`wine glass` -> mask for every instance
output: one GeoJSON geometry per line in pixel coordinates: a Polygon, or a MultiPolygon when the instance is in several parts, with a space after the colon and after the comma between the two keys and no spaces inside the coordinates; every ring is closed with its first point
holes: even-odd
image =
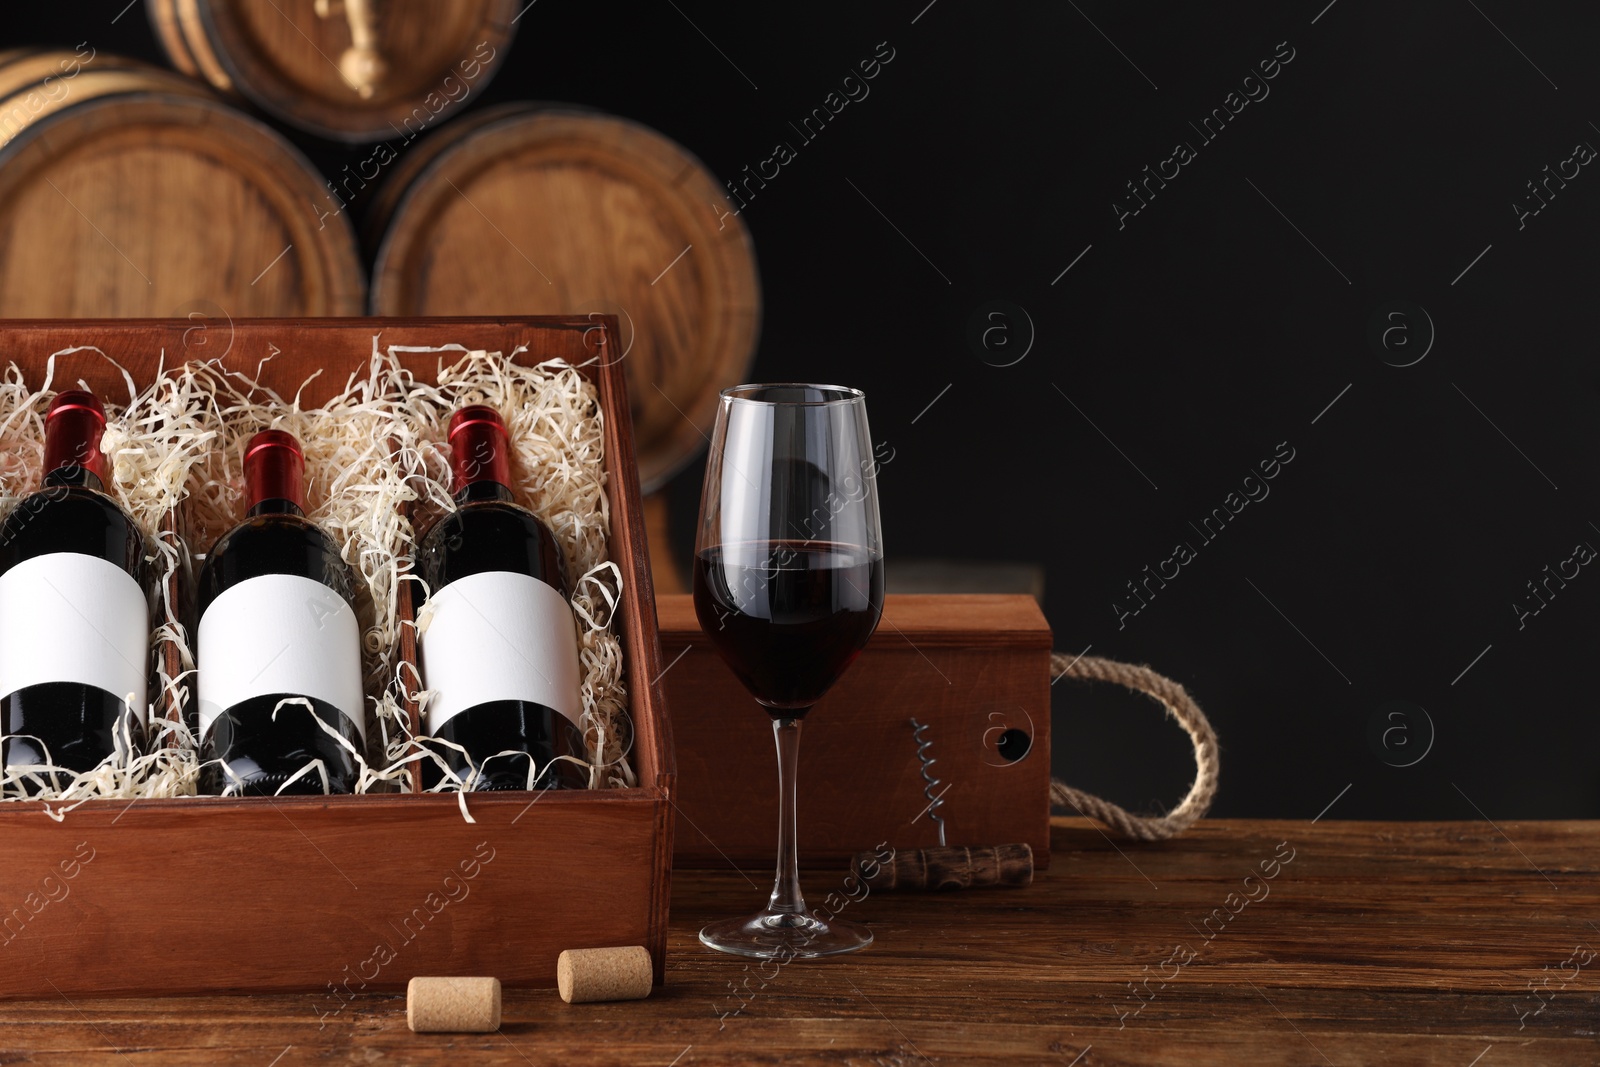
{"type": "Polygon", "coordinates": [[[722,392],[704,483],[693,576],[695,608],[702,628],[734,673],[771,717],[779,762],[779,838],[775,884],[766,908],[750,916],[712,923],[699,933],[706,946],[748,957],[785,959],[829,956],[865,948],[873,939],[865,927],[812,913],[802,897],[797,872],[796,813],[797,748],[803,717],[849,666],[874,632],[882,612],[884,581],[876,476],[863,393],[851,388],[808,384],[743,385],[722,392]]]}

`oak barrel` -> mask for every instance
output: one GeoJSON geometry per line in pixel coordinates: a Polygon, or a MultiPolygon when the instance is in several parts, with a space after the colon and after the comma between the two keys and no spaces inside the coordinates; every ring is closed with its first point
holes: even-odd
{"type": "Polygon", "coordinates": [[[132,91],[164,91],[179,95],[209,97],[204,88],[138,60],[98,52],[87,44],[72,52],[63,49],[21,48],[0,52],[0,144],[6,143],[35,122],[90,99],[132,91]]]}
{"type": "Polygon", "coordinates": [[[191,79],[120,57],[20,50],[0,56],[0,317],[46,317],[183,315],[204,308],[208,317],[355,315],[364,308],[364,279],[354,233],[327,194],[323,178],[298,151],[266,126],[228,107],[191,79]]]}
{"type": "Polygon", "coordinates": [[[147,9],[154,32],[176,68],[247,100],[277,119],[331,140],[359,143],[415,136],[475,99],[504,60],[523,4],[512,0],[220,0],[148,0],[147,9]]]}
{"type": "Polygon", "coordinates": [[[569,105],[521,103],[484,110],[423,141],[403,157],[374,200],[366,231],[376,247],[370,302],[375,315],[616,314],[621,324],[624,367],[628,375],[641,482],[647,492],[661,486],[707,444],[720,390],[746,380],[759,328],[761,290],[750,236],[712,174],[687,150],[654,130],[622,118],[569,105]]]}

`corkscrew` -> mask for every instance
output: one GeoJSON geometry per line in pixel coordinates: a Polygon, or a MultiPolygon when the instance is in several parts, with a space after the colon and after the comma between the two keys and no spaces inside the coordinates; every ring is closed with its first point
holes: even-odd
{"type": "Polygon", "coordinates": [[[931,740],[927,735],[930,725],[911,719],[927,806],[924,810],[938,826],[939,846],[906,851],[889,850],[887,859],[882,851],[856,854],[851,861],[851,872],[863,882],[875,888],[891,890],[938,890],[989,887],[1023,887],[1032,883],[1033,863],[1031,847],[1026,843],[963,847],[947,847],[945,821],[937,810],[945,804],[943,782],[931,772],[937,759],[929,754],[931,740]]]}
{"type": "Polygon", "coordinates": [[[938,759],[927,755],[931,745],[931,740],[924,736],[929,727],[913,718],[909,720],[914,729],[914,739],[917,745],[917,757],[921,764],[921,775],[925,783],[924,794],[930,801],[929,806],[925,809],[931,820],[937,824],[939,845],[943,847],[946,843],[945,821],[937,810],[945,804],[943,793],[937,791],[943,780],[932,776],[931,769],[938,759]]]}

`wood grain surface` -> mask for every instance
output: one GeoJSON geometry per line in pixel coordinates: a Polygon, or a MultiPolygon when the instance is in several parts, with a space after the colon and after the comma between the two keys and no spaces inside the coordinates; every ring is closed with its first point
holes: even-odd
{"type": "MultiPolygon", "coordinates": [[[[667,983],[644,1002],[565,1005],[553,991],[507,991],[499,1034],[413,1035],[405,1028],[403,996],[361,996],[320,1021],[312,997],[282,995],[94,1000],[57,996],[0,1006],[0,1059],[41,1066],[388,1063],[415,1065],[766,1064],[1053,1064],[1061,1067],[1181,1065],[1594,1064],[1600,1057],[1595,1021],[1600,1005],[1600,936],[1590,922],[1600,911],[1600,824],[1583,822],[1414,824],[1282,821],[1203,821],[1184,838],[1159,844],[1111,843],[1088,822],[1060,818],[1053,827],[1056,864],[1027,889],[934,895],[870,894],[842,913],[872,925],[877,941],[859,956],[762,968],[702,948],[694,938],[700,923],[753,907],[766,895],[765,872],[691,872],[675,878],[667,983]]],[[[842,887],[812,873],[806,885],[813,901],[842,887]]]]}

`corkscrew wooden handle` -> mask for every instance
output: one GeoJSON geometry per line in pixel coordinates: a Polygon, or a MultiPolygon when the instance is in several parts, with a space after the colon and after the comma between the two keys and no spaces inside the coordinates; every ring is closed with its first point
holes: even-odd
{"type": "Polygon", "coordinates": [[[874,852],[858,853],[851,861],[851,872],[874,889],[915,891],[997,887],[1024,887],[1031,884],[1033,876],[1032,848],[1026,843],[971,847],[943,846],[916,850],[898,851],[886,863],[874,852]]]}

